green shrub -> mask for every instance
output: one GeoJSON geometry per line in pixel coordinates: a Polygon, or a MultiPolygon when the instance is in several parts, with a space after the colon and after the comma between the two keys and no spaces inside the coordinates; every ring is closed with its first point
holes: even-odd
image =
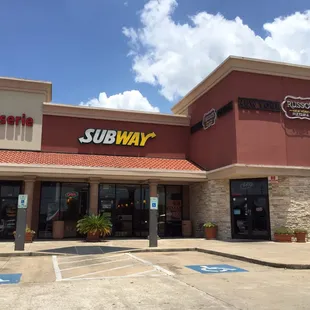
{"type": "Polygon", "coordinates": [[[206,228],[213,228],[218,226],[214,223],[212,222],[208,222],[204,224],[203,227],[206,228]]]}
{"type": "Polygon", "coordinates": [[[289,228],[283,226],[281,227],[280,227],[275,230],[275,234],[280,234],[293,235],[294,231],[289,228]]]}
{"type": "Polygon", "coordinates": [[[308,233],[307,229],[301,228],[296,228],[294,231],[294,233],[308,233]]]}
{"type": "Polygon", "coordinates": [[[102,215],[88,215],[78,221],[76,227],[78,232],[85,234],[90,233],[94,234],[98,232],[99,232],[100,236],[106,236],[111,234],[112,226],[111,222],[109,218],[106,214],[102,214],[102,215]]]}

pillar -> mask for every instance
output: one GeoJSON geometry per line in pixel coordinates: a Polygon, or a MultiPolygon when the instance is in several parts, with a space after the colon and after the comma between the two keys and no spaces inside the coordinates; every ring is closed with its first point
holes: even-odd
{"type": "Polygon", "coordinates": [[[89,181],[90,185],[90,189],[89,193],[90,197],[89,202],[89,215],[97,215],[98,213],[98,207],[99,199],[98,195],[99,191],[99,180],[93,180],[93,179],[89,181]]]}
{"type": "MultiPolygon", "coordinates": [[[[158,210],[152,210],[150,206],[149,211],[149,247],[157,247],[158,243],[157,233],[158,227],[158,210]]],[[[157,183],[150,182],[152,183],[149,184],[150,196],[151,197],[158,197],[157,190],[157,183]]]]}
{"type": "Polygon", "coordinates": [[[35,177],[25,177],[24,182],[24,194],[28,195],[28,202],[27,211],[26,224],[29,228],[33,229],[32,224],[32,215],[33,203],[34,187],[35,181],[35,177]]]}

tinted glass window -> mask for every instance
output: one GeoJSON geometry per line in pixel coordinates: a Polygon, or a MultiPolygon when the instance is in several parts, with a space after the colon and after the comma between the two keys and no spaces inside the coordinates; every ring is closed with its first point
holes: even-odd
{"type": "Polygon", "coordinates": [[[231,192],[232,196],[251,195],[267,195],[268,193],[268,183],[267,179],[251,179],[247,180],[232,180],[231,183],[231,192]]]}

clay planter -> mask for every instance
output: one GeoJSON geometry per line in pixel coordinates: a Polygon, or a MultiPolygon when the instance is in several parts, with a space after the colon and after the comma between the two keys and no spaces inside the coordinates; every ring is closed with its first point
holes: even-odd
{"type": "Polygon", "coordinates": [[[64,237],[64,221],[53,221],[53,239],[63,239],[64,237]]]}
{"type": "Polygon", "coordinates": [[[205,238],[209,240],[212,239],[216,239],[217,235],[217,227],[205,227],[205,238]]]}
{"type": "Polygon", "coordinates": [[[33,233],[29,232],[25,232],[25,243],[32,243],[33,239],[33,233]]]}
{"type": "Polygon", "coordinates": [[[87,234],[86,241],[91,242],[98,242],[100,239],[100,234],[98,231],[95,233],[88,232],[87,234]]]}
{"type": "Polygon", "coordinates": [[[302,243],[306,242],[306,238],[307,234],[306,232],[297,232],[299,233],[295,233],[296,239],[297,242],[302,243]]]}
{"type": "Polygon", "coordinates": [[[292,239],[293,235],[289,234],[274,234],[274,240],[277,242],[292,242],[292,239]]]}

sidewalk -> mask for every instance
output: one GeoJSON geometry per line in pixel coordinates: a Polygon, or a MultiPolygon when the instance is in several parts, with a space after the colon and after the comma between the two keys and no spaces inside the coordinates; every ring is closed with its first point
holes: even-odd
{"type": "Polygon", "coordinates": [[[82,240],[66,241],[35,241],[29,244],[25,244],[25,251],[14,251],[14,242],[4,242],[0,243],[0,256],[54,255],[81,255],[100,254],[124,251],[142,251],[185,250],[196,250],[208,253],[267,265],[275,267],[298,268],[310,269],[310,243],[286,243],[264,242],[228,242],[215,240],[195,239],[164,239],[158,240],[158,248],[148,248],[148,240],[142,239],[110,240],[98,243],[90,243],[82,240]]]}

